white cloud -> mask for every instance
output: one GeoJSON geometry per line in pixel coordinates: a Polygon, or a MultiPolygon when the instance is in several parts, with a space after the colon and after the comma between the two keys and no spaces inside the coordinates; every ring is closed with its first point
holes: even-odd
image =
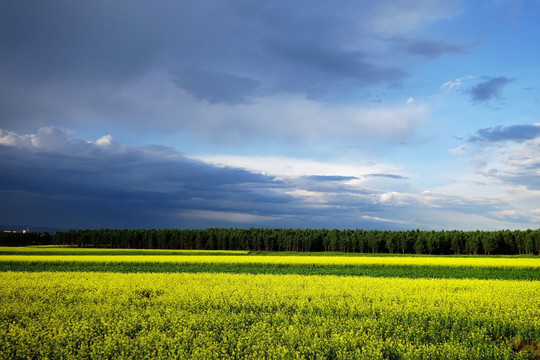
{"type": "Polygon", "coordinates": [[[421,124],[426,120],[428,113],[428,107],[420,105],[401,107],[368,107],[344,105],[331,105],[298,98],[290,100],[277,99],[261,102],[259,106],[245,107],[244,112],[245,116],[243,120],[246,125],[257,119],[259,131],[269,134],[274,138],[292,139],[299,142],[312,141],[317,141],[325,139],[344,139],[353,140],[372,137],[393,138],[400,138],[411,134],[421,124]]]}
{"type": "Polygon", "coordinates": [[[425,191],[420,193],[408,193],[391,191],[393,192],[386,192],[379,195],[379,201],[385,204],[395,206],[407,206],[431,208],[439,208],[443,207],[443,203],[449,203],[457,198],[444,194],[434,193],[429,191],[425,191]]]}
{"type": "Polygon", "coordinates": [[[201,219],[215,221],[219,221],[237,223],[241,224],[260,223],[275,221],[279,219],[279,217],[269,216],[263,216],[254,214],[237,212],[223,211],[195,210],[189,210],[191,211],[186,211],[179,214],[182,218],[183,217],[191,218],[199,220],[201,219]]]}
{"type": "Polygon", "coordinates": [[[18,134],[14,132],[3,130],[5,129],[0,129],[0,145],[13,146],[20,146],[20,138],[18,134]]]}
{"type": "Polygon", "coordinates": [[[530,214],[531,212],[532,214],[540,216],[540,208],[538,208],[530,210],[530,214]]]}
{"type": "Polygon", "coordinates": [[[484,169],[487,163],[486,157],[483,155],[476,155],[466,160],[473,164],[476,169],[479,170],[484,169]]]}
{"type": "Polygon", "coordinates": [[[450,80],[442,84],[440,88],[443,90],[449,91],[460,88],[466,80],[473,79],[474,77],[475,76],[468,75],[454,80],[450,80]]]}
{"type": "Polygon", "coordinates": [[[534,138],[520,143],[510,142],[506,142],[502,144],[486,146],[482,144],[477,144],[476,148],[471,148],[471,152],[475,151],[475,155],[467,159],[474,164],[477,172],[489,178],[501,181],[505,184],[510,185],[515,187],[521,185],[533,189],[540,189],[540,138],[534,138]]]}
{"type": "Polygon", "coordinates": [[[380,222],[393,223],[402,224],[406,224],[406,222],[404,221],[392,219],[388,219],[374,216],[363,215],[359,218],[366,220],[370,220],[380,222]]]}
{"type": "Polygon", "coordinates": [[[158,129],[169,129],[169,131],[186,131],[200,138],[218,143],[235,143],[239,145],[253,141],[266,143],[295,144],[309,144],[322,141],[373,139],[391,139],[402,138],[412,135],[418,127],[427,121],[430,111],[426,105],[414,104],[376,106],[344,104],[316,101],[299,95],[287,94],[286,96],[274,95],[257,98],[252,103],[232,105],[199,101],[181,89],[177,88],[166,78],[167,74],[156,73],[128,91],[124,92],[122,101],[132,104],[119,117],[146,131],[154,131],[158,129]],[[154,119],[150,124],[147,119],[154,119]],[[134,119],[141,120],[134,123],[134,119]]]}
{"type": "Polygon", "coordinates": [[[274,176],[278,178],[290,178],[314,175],[331,176],[356,177],[360,180],[366,175],[391,173],[394,174],[402,174],[402,169],[394,165],[388,164],[376,164],[360,165],[348,163],[325,162],[305,159],[275,156],[248,156],[226,155],[199,155],[195,156],[191,155],[190,158],[200,160],[216,166],[225,166],[241,168],[257,173],[274,176]]]}
{"type": "MultiPolygon", "coordinates": [[[[518,224],[520,228],[527,228],[540,221],[540,211],[537,206],[540,201],[540,137],[519,142],[509,141],[492,143],[470,142],[450,151],[457,155],[462,155],[462,149],[469,155],[467,160],[473,164],[476,178],[480,182],[478,186],[471,182],[466,186],[462,184],[453,189],[471,198],[475,193],[491,199],[500,203],[495,210],[486,211],[485,215],[493,219],[498,219],[504,222],[518,224]]],[[[470,173],[467,177],[470,181],[475,179],[470,173]]]]}
{"type": "Polygon", "coordinates": [[[114,140],[111,135],[105,135],[97,140],[96,143],[99,146],[111,146],[113,143],[114,145],[114,140]]]}
{"type": "Polygon", "coordinates": [[[34,151],[45,152],[72,153],[78,153],[85,152],[97,147],[110,147],[113,145],[118,145],[114,140],[111,135],[104,135],[95,142],[89,141],[85,141],[81,139],[69,139],[66,131],[55,127],[42,127],[34,134],[20,134],[16,132],[0,129],[0,144],[10,146],[29,149],[34,151]]]}
{"type": "Polygon", "coordinates": [[[378,1],[375,10],[375,16],[371,14],[371,19],[366,19],[370,24],[373,31],[385,34],[392,34],[397,32],[410,31],[426,24],[441,19],[446,19],[454,17],[462,12],[461,1],[436,1],[422,0],[420,1],[414,1],[405,3],[392,1],[378,1]]]}
{"type": "Polygon", "coordinates": [[[540,165],[540,138],[536,138],[534,139],[528,140],[516,146],[509,146],[502,148],[499,152],[502,159],[501,161],[506,164],[513,167],[524,167],[536,165],[540,165]]]}
{"type": "Polygon", "coordinates": [[[461,145],[461,146],[454,148],[453,148],[449,150],[450,154],[455,155],[461,155],[465,154],[468,148],[466,145],[461,145]]]}
{"type": "Polygon", "coordinates": [[[492,212],[491,211],[490,215],[496,218],[505,220],[512,219],[518,219],[519,217],[518,213],[514,210],[502,210],[504,211],[492,212]]]}
{"type": "Polygon", "coordinates": [[[34,149],[38,149],[44,151],[53,151],[60,150],[69,145],[69,141],[65,132],[55,127],[42,127],[34,134],[21,135],[15,132],[0,129],[0,144],[18,147],[22,147],[34,149]]]}

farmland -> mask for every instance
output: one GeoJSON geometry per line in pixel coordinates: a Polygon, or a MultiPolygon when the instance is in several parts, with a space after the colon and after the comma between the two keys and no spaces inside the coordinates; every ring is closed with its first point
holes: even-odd
{"type": "Polygon", "coordinates": [[[332,254],[284,254],[272,253],[179,251],[88,249],[31,247],[25,248],[0,248],[0,358],[163,358],[224,359],[231,358],[380,359],[534,359],[540,357],[540,278],[540,260],[536,257],[479,257],[379,256],[332,254]]]}

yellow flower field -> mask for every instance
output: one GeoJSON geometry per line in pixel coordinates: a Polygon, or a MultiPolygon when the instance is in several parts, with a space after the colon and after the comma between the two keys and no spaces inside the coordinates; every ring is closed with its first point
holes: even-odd
{"type": "Polygon", "coordinates": [[[458,257],[402,256],[254,255],[243,252],[159,251],[97,249],[51,248],[52,255],[43,255],[44,248],[0,248],[0,334],[0,359],[62,358],[67,359],[141,358],[154,359],[531,359],[540,358],[540,283],[537,275],[540,270],[540,259],[535,257],[458,257]],[[362,269],[364,276],[351,276],[351,269],[362,269]],[[334,271],[321,276],[316,274],[322,268],[334,271]],[[248,271],[269,271],[265,275],[248,271]],[[479,280],[488,275],[494,280],[479,280]]]}
{"type": "Polygon", "coordinates": [[[204,359],[263,358],[290,359],[498,359],[531,358],[534,345],[540,338],[540,282],[511,281],[407,279],[356,277],[284,275],[202,274],[35,273],[0,272],[0,358],[101,358],[204,359]]]}
{"type": "Polygon", "coordinates": [[[363,257],[347,256],[259,256],[255,255],[233,256],[224,255],[220,256],[204,255],[81,255],[0,255],[0,262],[62,262],[105,263],[167,263],[190,264],[261,264],[284,265],[316,265],[320,266],[329,265],[349,266],[384,265],[413,266],[434,266],[488,268],[536,268],[540,269],[540,258],[524,258],[460,257],[420,257],[396,256],[392,257],[384,256],[367,256],[363,257]]]}

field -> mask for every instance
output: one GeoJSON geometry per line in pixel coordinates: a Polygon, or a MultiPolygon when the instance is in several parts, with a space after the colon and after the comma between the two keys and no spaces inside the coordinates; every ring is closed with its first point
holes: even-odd
{"type": "Polygon", "coordinates": [[[375,256],[344,254],[291,254],[234,252],[163,251],[51,248],[0,248],[0,359],[62,358],[102,359],[106,358],[193,359],[275,358],[282,359],[540,359],[540,259],[536,257],[473,257],[375,256]]]}

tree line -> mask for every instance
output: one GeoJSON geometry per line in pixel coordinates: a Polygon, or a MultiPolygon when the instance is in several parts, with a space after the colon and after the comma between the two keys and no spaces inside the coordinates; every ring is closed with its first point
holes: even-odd
{"type": "Polygon", "coordinates": [[[47,233],[0,233],[0,246],[55,245],[87,247],[149,249],[232,250],[263,251],[287,251],[383,253],[424,254],[540,254],[540,230],[462,231],[422,231],[418,230],[398,231],[375,230],[300,229],[238,228],[210,228],[204,229],[125,229],[73,230],[51,234],[47,233]]]}

